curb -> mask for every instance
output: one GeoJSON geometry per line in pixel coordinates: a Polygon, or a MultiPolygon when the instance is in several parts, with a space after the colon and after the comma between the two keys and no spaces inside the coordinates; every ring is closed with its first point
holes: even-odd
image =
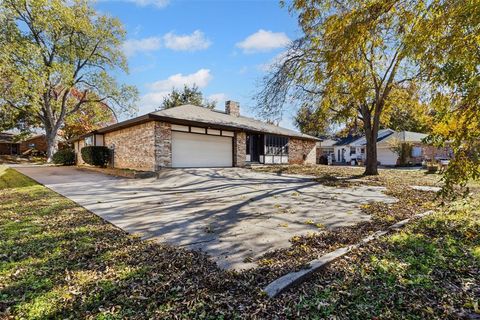
{"type": "Polygon", "coordinates": [[[324,255],[319,258],[309,262],[309,268],[294,272],[289,273],[275,280],[266,286],[263,290],[270,298],[274,298],[286,290],[303,282],[313,274],[330,263],[355,249],[392,231],[400,229],[413,219],[423,217],[431,214],[435,211],[430,210],[407,219],[402,220],[392,225],[385,230],[375,232],[359,241],[358,243],[348,246],[340,248],[324,255]]]}

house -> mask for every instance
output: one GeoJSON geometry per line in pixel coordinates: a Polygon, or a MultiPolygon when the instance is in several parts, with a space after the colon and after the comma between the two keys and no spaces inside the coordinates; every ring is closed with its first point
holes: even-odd
{"type": "MultiPolygon", "coordinates": [[[[426,160],[431,160],[448,159],[452,157],[452,153],[450,148],[437,148],[422,142],[428,135],[421,133],[406,131],[397,132],[391,129],[382,129],[378,131],[377,140],[377,159],[380,165],[391,166],[399,165],[399,155],[393,150],[395,145],[402,144],[407,144],[412,147],[410,153],[407,158],[407,162],[416,165],[421,163],[426,160]]],[[[365,136],[348,136],[341,139],[329,139],[326,144],[320,142],[320,154],[332,154],[333,147],[333,157],[335,163],[357,163],[366,159],[366,140],[365,136]]]]}
{"type": "Polygon", "coordinates": [[[406,131],[402,131],[400,132],[394,132],[391,134],[378,141],[377,146],[377,156],[380,163],[384,165],[397,165],[398,163],[399,155],[392,151],[392,146],[400,144],[408,144],[410,147],[410,153],[406,158],[407,162],[413,165],[417,165],[422,164],[423,161],[436,161],[444,159],[449,159],[453,158],[453,150],[448,146],[440,148],[435,147],[424,142],[424,139],[429,135],[421,133],[406,131]]]}
{"type": "MultiPolygon", "coordinates": [[[[390,149],[393,147],[388,142],[388,141],[392,142],[394,140],[389,140],[391,137],[396,136],[396,132],[391,129],[382,129],[378,131],[377,138],[377,161],[382,165],[386,165],[388,166],[397,164],[398,155],[390,149]]],[[[362,136],[349,143],[348,147],[350,148],[350,154],[346,162],[350,162],[353,160],[356,162],[360,161],[364,161],[366,158],[366,146],[367,142],[365,136],[362,136]]],[[[411,142],[409,141],[402,141],[405,142],[411,142]]]]}
{"type": "Polygon", "coordinates": [[[316,146],[317,138],[240,115],[239,103],[227,100],[224,112],[191,105],[184,105],[151,113],[99,129],[72,140],[77,157],[77,164],[82,164],[81,149],[86,145],[108,146],[113,152],[113,167],[151,171],[155,171],[165,167],[181,168],[188,167],[242,167],[250,163],[273,164],[316,164],[316,146]]]}
{"type": "MultiPolygon", "coordinates": [[[[41,133],[26,137],[22,137],[17,134],[9,132],[0,133],[0,154],[17,155],[30,155],[34,151],[41,154],[46,154],[47,150],[47,142],[45,134],[41,134],[41,133]]],[[[63,137],[59,137],[59,148],[62,148],[65,144],[63,137]]]]}
{"type": "Polygon", "coordinates": [[[46,154],[47,150],[47,142],[45,134],[37,134],[35,135],[22,140],[20,144],[20,153],[23,154],[32,150],[34,150],[41,153],[46,154]]]}
{"type": "Polygon", "coordinates": [[[334,155],[334,162],[341,163],[349,163],[356,158],[356,151],[355,147],[350,146],[352,145],[350,144],[359,139],[359,136],[351,135],[340,139],[333,145],[334,155]]]}
{"type": "Polygon", "coordinates": [[[421,164],[425,157],[423,150],[428,146],[423,141],[427,136],[427,134],[406,131],[396,132],[392,130],[392,133],[379,140],[377,143],[377,160],[383,165],[393,166],[399,164],[399,155],[391,149],[396,145],[407,143],[411,145],[411,149],[410,153],[407,157],[407,161],[414,165],[421,164]]]}
{"type": "Polygon", "coordinates": [[[317,163],[322,164],[327,164],[328,160],[328,157],[331,156],[333,160],[334,158],[334,146],[338,141],[339,140],[331,137],[322,137],[318,143],[317,141],[317,163]]]}
{"type": "Polygon", "coordinates": [[[20,144],[14,140],[15,135],[11,133],[6,132],[2,132],[1,134],[0,132],[0,155],[15,155],[19,154],[20,150],[20,144]]]}

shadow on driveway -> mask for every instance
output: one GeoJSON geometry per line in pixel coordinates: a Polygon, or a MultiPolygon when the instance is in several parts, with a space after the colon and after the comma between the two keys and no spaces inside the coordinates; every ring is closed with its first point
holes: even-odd
{"type": "Polygon", "coordinates": [[[137,180],[120,178],[80,170],[73,167],[27,166],[14,166],[17,170],[76,202],[89,210],[130,233],[140,235],[146,239],[152,239],[207,252],[223,268],[241,269],[254,266],[249,259],[258,257],[267,251],[289,246],[289,239],[295,235],[303,235],[309,232],[321,232],[322,227],[329,228],[352,225],[370,218],[359,209],[360,204],[375,201],[392,202],[396,200],[383,194],[381,188],[364,186],[347,188],[340,188],[324,186],[306,177],[276,175],[237,168],[217,169],[166,169],[160,172],[159,178],[137,180]]]}

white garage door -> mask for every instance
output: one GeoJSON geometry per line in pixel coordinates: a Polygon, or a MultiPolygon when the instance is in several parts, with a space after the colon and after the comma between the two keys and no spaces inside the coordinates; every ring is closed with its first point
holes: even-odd
{"type": "Polygon", "coordinates": [[[233,154],[232,149],[232,138],[228,137],[207,135],[178,132],[172,131],[172,166],[177,168],[188,167],[231,167],[233,154]]]}
{"type": "Polygon", "coordinates": [[[397,154],[390,150],[391,149],[383,148],[378,148],[377,151],[377,161],[382,165],[391,166],[396,165],[397,158],[398,158],[397,154]]]}

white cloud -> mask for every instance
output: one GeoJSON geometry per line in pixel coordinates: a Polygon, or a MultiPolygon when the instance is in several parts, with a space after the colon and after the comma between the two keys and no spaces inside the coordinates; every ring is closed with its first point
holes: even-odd
{"type": "Polygon", "coordinates": [[[169,91],[173,88],[181,88],[185,85],[190,86],[195,85],[201,88],[205,87],[210,81],[213,77],[211,74],[209,69],[201,69],[196,72],[191,74],[184,75],[180,73],[172,75],[166,79],[157,81],[148,85],[150,89],[156,91],[169,91]]]}
{"type": "Polygon", "coordinates": [[[126,1],[134,3],[139,6],[143,6],[142,7],[151,5],[156,7],[159,8],[163,8],[167,6],[169,4],[170,0],[126,0],[126,1]]]}
{"type": "Polygon", "coordinates": [[[139,105],[139,109],[142,114],[154,111],[160,108],[164,98],[165,97],[169,94],[169,91],[165,91],[161,92],[150,92],[140,97],[139,105]]]}
{"type": "Polygon", "coordinates": [[[201,88],[205,88],[213,78],[209,69],[199,69],[197,72],[184,75],[180,73],[172,75],[168,78],[151,83],[147,85],[150,91],[140,97],[140,108],[142,112],[150,112],[159,108],[163,101],[163,98],[169,94],[173,88],[182,89],[184,85],[191,86],[195,85],[201,88]]]}
{"type": "Polygon", "coordinates": [[[271,31],[260,29],[255,33],[249,36],[244,40],[236,44],[236,46],[242,49],[244,53],[266,52],[275,49],[287,46],[290,42],[290,40],[286,34],[282,32],[275,33],[271,31]]]}
{"type": "Polygon", "coordinates": [[[227,101],[228,97],[225,93],[216,93],[208,96],[207,99],[208,101],[215,102],[217,105],[217,107],[220,107],[225,104],[225,101],[227,101]]]}
{"type": "Polygon", "coordinates": [[[161,47],[161,39],[158,37],[148,37],[150,38],[138,39],[134,39],[126,40],[123,45],[123,49],[124,53],[128,56],[132,56],[139,52],[149,52],[157,50],[161,47]]]}
{"type": "Polygon", "coordinates": [[[123,52],[129,57],[142,52],[150,52],[158,50],[163,46],[169,49],[177,51],[194,51],[206,49],[211,45],[211,41],[205,37],[204,33],[198,30],[189,35],[177,35],[172,32],[166,34],[162,37],[158,36],[154,36],[141,39],[130,39],[125,41],[123,45],[123,52]]]}
{"type": "Polygon", "coordinates": [[[153,6],[159,8],[163,8],[167,6],[170,2],[170,0],[98,0],[96,1],[103,2],[127,2],[137,4],[135,5],[143,7],[148,6],[153,6]]]}
{"type": "Polygon", "coordinates": [[[195,30],[192,34],[188,35],[177,35],[172,32],[166,34],[163,38],[166,47],[173,50],[178,51],[194,51],[207,49],[211,45],[211,41],[205,37],[204,33],[199,30],[195,30]]]}

